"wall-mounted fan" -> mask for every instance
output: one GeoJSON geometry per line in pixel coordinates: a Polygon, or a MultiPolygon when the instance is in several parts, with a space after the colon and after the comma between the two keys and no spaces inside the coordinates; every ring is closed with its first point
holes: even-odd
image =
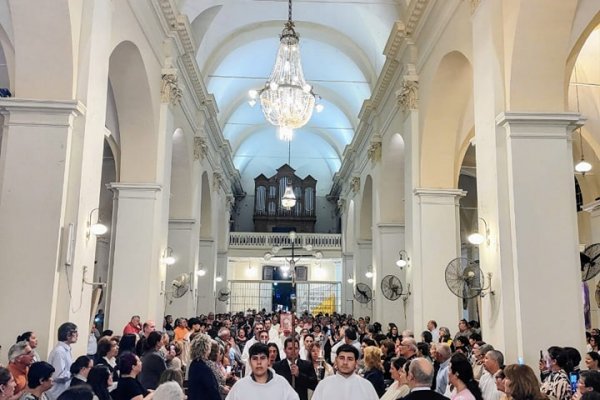
{"type": "Polygon", "coordinates": [[[364,283],[358,283],[355,288],[354,294],[354,298],[359,302],[364,304],[369,303],[372,299],[372,291],[370,287],[366,284],[364,283]]]}
{"type": "Polygon", "coordinates": [[[179,298],[186,294],[190,288],[190,279],[189,274],[185,273],[180,275],[173,280],[171,284],[171,293],[174,298],[179,298]]]}
{"type": "Polygon", "coordinates": [[[387,275],[381,280],[381,285],[382,295],[389,300],[394,301],[400,298],[401,296],[410,294],[410,287],[407,293],[403,293],[403,289],[402,284],[400,280],[397,276],[391,275],[387,275]]]}
{"type": "Polygon", "coordinates": [[[230,290],[227,288],[224,287],[220,289],[218,293],[218,300],[222,302],[226,302],[229,298],[231,294],[230,290]]]}
{"type": "Polygon", "coordinates": [[[445,270],[445,277],[446,283],[451,292],[456,296],[463,299],[470,299],[481,295],[482,297],[486,294],[483,292],[491,287],[485,287],[485,278],[480,268],[478,259],[474,261],[466,258],[455,258],[449,262],[445,270]]]}
{"type": "Polygon", "coordinates": [[[596,243],[586,247],[583,252],[580,253],[581,272],[582,276],[582,281],[587,281],[593,278],[600,273],[600,243],[596,243]]]}

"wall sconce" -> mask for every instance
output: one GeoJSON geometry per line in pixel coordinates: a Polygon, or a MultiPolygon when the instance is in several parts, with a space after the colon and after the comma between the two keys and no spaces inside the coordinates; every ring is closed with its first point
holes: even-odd
{"type": "Polygon", "coordinates": [[[347,280],[348,285],[349,284],[353,284],[354,282],[353,276],[351,275],[350,274],[347,280]]]}
{"type": "Polygon", "coordinates": [[[215,279],[216,282],[222,282],[223,280],[222,276],[220,275],[218,275],[215,279]]]}
{"type": "Polygon", "coordinates": [[[482,234],[478,231],[471,234],[467,237],[467,240],[471,243],[475,245],[479,245],[485,242],[489,245],[490,244],[490,240],[489,235],[490,233],[488,225],[485,219],[481,217],[477,219],[483,221],[485,229],[484,234],[482,234]]]}
{"type": "Polygon", "coordinates": [[[369,266],[365,274],[366,277],[370,279],[371,278],[373,278],[374,274],[372,270],[372,268],[373,267],[369,266]]]}
{"type": "Polygon", "coordinates": [[[399,268],[403,269],[401,268],[408,266],[409,264],[410,259],[406,251],[404,250],[400,250],[399,253],[399,258],[396,262],[396,264],[399,268]]]}
{"type": "Polygon", "coordinates": [[[207,272],[206,269],[205,270],[203,266],[199,266],[201,267],[196,271],[196,275],[200,277],[201,277],[205,276],[207,272]]]}
{"type": "Polygon", "coordinates": [[[105,234],[108,230],[107,226],[101,223],[99,215],[99,208],[95,208],[90,211],[90,213],[88,218],[87,225],[86,238],[90,239],[89,238],[92,233],[95,236],[99,236],[105,234]],[[93,217],[94,211],[98,211],[97,221],[93,224],[93,217]]]}
{"type": "Polygon", "coordinates": [[[176,259],[173,255],[173,250],[171,247],[167,247],[164,251],[163,253],[162,260],[163,263],[169,266],[175,264],[176,260],[176,259]]]}

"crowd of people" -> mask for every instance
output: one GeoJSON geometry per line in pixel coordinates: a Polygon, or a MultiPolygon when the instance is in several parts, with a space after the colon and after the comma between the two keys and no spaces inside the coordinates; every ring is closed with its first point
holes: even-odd
{"type": "Polygon", "coordinates": [[[505,365],[503,352],[484,341],[477,322],[460,320],[454,337],[447,327],[438,327],[436,321],[429,321],[426,328],[417,336],[410,330],[400,331],[392,322],[385,329],[377,322],[342,314],[295,315],[275,313],[269,314],[264,311],[233,314],[207,315],[188,319],[166,316],[159,332],[154,321],[141,322],[140,316],[133,316],[121,333],[103,329],[101,319],[88,346],[88,354],[73,358],[71,347],[79,339],[77,327],[68,321],[59,327],[56,344],[45,361],[37,352],[37,340],[34,332],[26,332],[19,336],[8,352],[9,364],[0,368],[0,400],[16,399],[29,400],[143,400],[147,399],[234,400],[250,399],[271,400],[331,400],[353,398],[368,400],[424,400],[600,400],[600,332],[596,329],[588,333],[588,350],[583,359],[576,348],[554,346],[541,352],[538,372],[523,363],[505,365]]]}

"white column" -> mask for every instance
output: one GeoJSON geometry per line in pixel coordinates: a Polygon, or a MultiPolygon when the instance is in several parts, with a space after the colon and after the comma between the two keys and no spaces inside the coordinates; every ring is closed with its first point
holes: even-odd
{"type": "Polygon", "coordinates": [[[341,297],[342,295],[341,304],[341,309],[342,313],[350,314],[354,315],[354,302],[353,298],[354,282],[348,282],[348,279],[351,278],[356,279],[354,260],[353,254],[343,253],[342,256],[342,268],[343,274],[341,282],[341,297]]]}
{"type": "Polygon", "coordinates": [[[445,326],[454,331],[460,316],[459,311],[460,299],[450,292],[445,281],[445,268],[451,260],[460,256],[459,211],[459,199],[465,195],[465,191],[454,189],[416,189],[414,193],[415,205],[418,217],[414,223],[418,225],[419,236],[413,238],[413,252],[420,263],[411,262],[410,273],[412,275],[411,298],[415,320],[410,325],[415,332],[426,329],[427,320],[436,320],[439,326],[445,326]]]}
{"type": "Polygon", "coordinates": [[[167,300],[165,310],[165,314],[172,314],[174,318],[181,317],[189,317],[195,315],[196,303],[195,295],[196,291],[197,267],[199,226],[194,219],[171,219],[169,222],[168,246],[172,249],[176,262],[172,266],[167,266],[165,286],[168,290],[173,280],[184,274],[189,274],[190,290],[181,297],[177,298],[167,293],[167,300]]]}
{"type": "MultiPolygon", "coordinates": [[[[600,243],[600,199],[583,206],[583,210],[589,214],[590,226],[591,233],[590,240],[590,244],[595,243],[600,243]]],[[[597,303],[595,294],[597,286],[600,281],[600,274],[587,282],[589,290],[590,311],[592,327],[596,327],[600,325],[600,309],[598,303],[597,303]]]]}
{"type": "Polygon", "coordinates": [[[227,313],[229,305],[229,300],[223,301],[218,300],[219,291],[228,289],[228,253],[219,251],[217,254],[216,267],[217,275],[221,275],[222,281],[220,282],[215,282],[215,294],[217,298],[216,302],[215,311],[217,313],[227,313]]]}
{"type": "Polygon", "coordinates": [[[582,295],[578,248],[578,235],[573,178],[572,150],[570,133],[580,116],[570,113],[502,113],[495,119],[499,128],[494,142],[501,161],[496,176],[478,175],[478,188],[494,184],[504,195],[491,202],[480,203],[481,216],[486,217],[486,210],[507,210],[510,219],[499,224],[490,217],[490,246],[480,246],[483,268],[490,266],[498,279],[496,295],[487,297],[483,329],[488,339],[504,348],[512,360],[521,356],[528,365],[535,365],[539,357],[539,350],[553,345],[572,346],[584,351],[584,329],[582,295]],[[515,317],[515,329],[497,332],[494,328],[495,321],[509,320],[515,317]],[[500,259],[498,249],[506,251],[507,257],[500,259]],[[569,329],[556,329],[557,317],[562,325],[569,329]],[[513,307],[507,307],[501,303],[505,300],[513,307]]]}
{"type": "Polygon", "coordinates": [[[197,286],[197,306],[196,310],[197,315],[205,314],[215,310],[215,288],[216,268],[216,253],[213,239],[200,239],[198,247],[199,249],[199,268],[204,268],[206,274],[198,279],[197,286]]]}
{"type": "MultiPolygon", "coordinates": [[[[355,249],[354,258],[355,284],[362,282],[368,285],[373,291],[374,285],[374,278],[367,278],[365,275],[368,269],[372,269],[373,259],[372,244],[372,240],[358,240],[355,249]]],[[[373,318],[373,302],[371,301],[367,303],[361,303],[354,299],[354,315],[358,317],[363,317],[368,316],[373,318]]]]}
{"type": "Polygon", "coordinates": [[[398,257],[399,251],[405,249],[404,230],[404,224],[385,224],[381,223],[376,226],[373,233],[374,238],[373,255],[373,263],[375,270],[375,274],[374,279],[376,284],[375,288],[374,307],[374,319],[382,324],[383,327],[387,327],[389,322],[393,322],[397,324],[401,330],[407,326],[404,306],[402,298],[392,301],[384,297],[381,287],[381,283],[383,278],[388,275],[393,275],[399,278],[403,286],[403,291],[408,291],[408,286],[404,269],[400,269],[396,264],[398,257]]]}
{"type": "Polygon", "coordinates": [[[164,309],[164,289],[161,285],[165,275],[165,266],[160,262],[164,251],[160,244],[161,219],[162,213],[161,186],[157,184],[129,183],[113,183],[108,186],[114,192],[112,233],[113,249],[111,271],[111,289],[108,313],[108,327],[119,333],[133,315],[140,315],[142,319],[153,319],[159,324],[162,320],[164,309]]]}

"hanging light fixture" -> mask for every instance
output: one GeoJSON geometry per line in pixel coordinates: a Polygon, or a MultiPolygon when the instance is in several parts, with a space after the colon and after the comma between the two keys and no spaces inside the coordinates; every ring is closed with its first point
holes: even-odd
{"type": "MultiPolygon", "coordinates": [[[[305,81],[302,68],[299,44],[299,36],[294,29],[295,25],[292,19],[292,0],[288,0],[288,19],[280,36],[280,43],[273,69],[270,76],[262,89],[258,90],[253,89],[248,92],[250,98],[249,103],[253,107],[259,98],[263,113],[268,122],[279,127],[279,136],[281,140],[291,141],[293,130],[304,126],[310,119],[315,105],[320,97],[313,92],[312,86],[305,81]]],[[[318,104],[317,112],[322,112],[323,104],[318,104]]]]}
{"type": "MultiPolygon", "coordinates": [[[[589,162],[585,161],[584,155],[583,144],[584,144],[582,135],[581,126],[576,130],[578,130],[580,142],[581,159],[575,166],[575,171],[584,175],[592,170],[592,166],[589,162]]],[[[574,68],[575,78],[575,84],[576,98],[577,112],[580,113],[579,93],[578,86],[579,84],[577,74],[577,64],[574,68]]]]}
{"type": "MultiPolygon", "coordinates": [[[[293,189],[291,179],[286,186],[284,193],[281,199],[281,204],[286,210],[290,210],[292,208],[296,205],[296,197],[293,189]]],[[[288,143],[288,166],[291,162],[291,139],[288,143]]]]}

